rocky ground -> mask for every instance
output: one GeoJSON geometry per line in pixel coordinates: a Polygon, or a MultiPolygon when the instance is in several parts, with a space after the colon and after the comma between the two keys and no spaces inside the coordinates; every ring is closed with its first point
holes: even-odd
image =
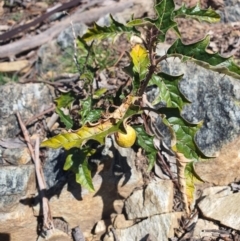
{"type": "MultiPolygon", "coordinates": [[[[110,11],[118,21],[126,21],[132,12],[137,18],[146,15],[153,16],[152,2],[147,0],[135,1],[121,1],[105,0],[98,4],[93,0],[80,5],[75,0],[71,6],[66,5],[61,11],[39,20],[54,3],[50,1],[5,1],[0,3],[0,83],[1,101],[0,117],[0,241],[67,240],[109,241],[154,240],[203,240],[207,241],[214,240],[235,241],[240,239],[240,209],[238,205],[240,198],[240,170],[239,166],[240,156],[239,150],[240,142],[240,87],[239,80],[214,73],[190,63],[182,64],[173,59],[162,65],[164,71],[175,74],[185,73],[180,88],[184,94],[193,103],[184,109],[183,114],[186,119],[192,122],[204,121],[204,125],[196,137],[196,143],[206,155],[217,156],[209,161],[196,163],[194,170],[204,183],[198,184],[190,217],[184,214],[179,190],[169,176],[161,171],[161,165],[155,167],[155,173],[146,173],[147,161],[139,150],[120,147],[110,138],[106,149],[100,148],[99,153],[91,160],[95,168],[93,180],[95,192],[89,192],[76,183],[72,173],[64,171],[65,153],[61,150],[46,150],[41,153],[42,164],[47,196],[55,230],[42,229],[43,219],[42,197],[36,188],[35,168],[28,148],[24,142],[18,138],[20,129],[15,113],[18,111],[28,128],[32,141],[35,134],[44,135],[42,131],[49,121],[55,118],[53,102],[58,94],[74,87],[67,83],[76,77],[76,66],[73,60],[74,51],[73,44],[73,28],[76,35],[82,34],[94,20],[103,25],[109,21],[106,15],[110,11]],[[12,27],[25,26],[34,19],[38,19],[37,23],[25,29],[21,28],[18,33],[11,31],[12,27]],[[72,234],[79,231],[76,227],[80,228],[80,237],[72,234]]],[[[212,39],[207,51],[217,51],[224,56],[233,55],[240,64],[240,13],[240,1],[201,0],[202,6],[215,8],[222,17],[221,22],[213,25],[199,23],[194,20],[179,20],[181,34],[186,45],[201,39],[208,33],[212,39]]],[[[125,74],[119,70],[129,61],[125,52],[130,46],[125,39],[119,39],[110,51],[108,40],[99,49],[99,54],[106,53],[111,57],[104,63],[108,66],[98,73],[99,84],[113,92],[127,80],[125,74]]],[[[162,148],[162,154],[171,170],[176,170],[174,157],[168,152],[168,148],[162,148]]],[[[166,45],[159,46],[159,51],[164,51],[176,38],[174,32],[168,32],[166,45]]],[[[196,0],[184,0],[189,7],[195,4],[196,0]]],[[[57,1],[63,5],[66,1],[57,1]]],[[[182,1],[175,1],[179,6],[182,1]]]]}

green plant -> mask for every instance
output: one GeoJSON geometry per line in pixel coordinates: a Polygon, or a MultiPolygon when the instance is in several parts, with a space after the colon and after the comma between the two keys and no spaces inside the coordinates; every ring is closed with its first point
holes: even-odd
{"type": "MultiPolygon", "coordinates": [[[[188,102],[179,90],[178,86],[182,76],[172,76],[161,71],[160,63],[171,57],[179,57],[183,62],[191,61],[205,68],[239,78],[240,74],[240,67],[236,65],[232,58],[225,58],[216,53],[211,54],[206,51],[209,41],[209,35],[198,42],[188,45],[183,44],[176,20],[176,18],[187,17],[212,23],[219,21],[220,16],[211,9],[203,10],[198,5],[188,9],[184,4],[176,11],[173,0],[157,0],[155,7],[157,16],[154,20],[149,18],[139,19],[133,19],[124,25],[116,21],[111,17],[111,26],[103,27],[94,24],[78,41],[78,47],[85,51],[86,63],[80,71],[86,92],[91,93],[80,100],[80,109],[78,113],[81,117],[79,129],[58,135],[43,142],[41,147],[62,148],[69,150],[64,169],[76,172],[76,181],[90,190],[94,190],[91,179],[91,173],[88,163],[88,159],[95,151],[91,145],[93,140],[103,144],[106,136],[118,132],[126,133],[124,123],[138,116],[146,117],[147,111],[151,110],[161,117],[164,124],[168,127],[172,134],[172,149],[175,153],[178,165],[178,172],[180,187],[186,207],[193,197],[194,183],[201,180],[196,176],[193,170],[193,162],[198,161],[203,155],[194,142],[194,136],[203,123],[193,124],[189,123],[181,117],[181,112],[184,106],[188,102]],[[139,43],[133,45],[129,53],[130,65],[124,69],[131,78],[131,85],[120,95],[117,91],[116,96],[108,95],[105,89],[93,89],[94,69],[88,63],[93,61],[94,56],[93,47],[96,42],[108,38],[115,38],[123,33],[130,39],[132,35],[138,37],[139,43]],[[163,56],[157,56],[156,51],[157,44],[165,41],[166,32],[172,28],[177,34],[178,38],[163,56]],[[145,92],[149,85],[156,85],[160,90],[158,95],[151,104],[147,100],[145,92]],[[113,104],[118,106],[115,110],[103,113],[99,107],[99,101],[106,109],[113,104]],[[160,102],[165,103],[164,108],[157,109],[151,106],[160,102]],[[86,44],[94,40],[91,45],[86,44]]],[[[149,162],[149,172],[155,163],[158,152],[154,144],[154,137],[148,132],[147,122],[142,125],[133,126],[137,134],[136,144],[144,150],[149,162]]],[[[61,119],[68,129],[73,128],[73,120],[62,112],[60,108],[67,108],[74,101],[79,99],[75,94],[69,93],[60,97],[57,101],[57,109],[61,119]]]]}
{"type": "Polygon", "coordinates": [[[0,85],[3,85],[7,83],[14,82],[18,82],[18,76],[16,75],[7,74],[3,73],[0,73],[0,85]]]}

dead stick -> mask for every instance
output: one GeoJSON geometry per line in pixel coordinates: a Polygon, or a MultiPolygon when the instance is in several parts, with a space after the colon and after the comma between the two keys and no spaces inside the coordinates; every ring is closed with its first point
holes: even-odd
{"type": "Polygon", "coordinates": [[[37,178],[37,180],[40,192],[43,198],[42,199],[43,215],[47,215],[48,216],[44,216],[44,221],[47,220],[44,224],[48,229],[53,228],[53,223],[51,219],[48,218],[51,217],[48,201],[44,195],[44,190],[46,190],[44,178],[40,171],[39,156],[39,137],[37,138],[35,148],[35,154],[31,144],[29,134],[23,122],[19,113],[18,111],[16,114],[22,131],[26,142],[30,152],[31,157],[35,165],[35,170],[37,178]],[[50,227],[48,223],[52,223],[50,227]],[[38,155],[38,158],[35,157],[38,155]],[[37,142],[38,140],[38,144],[37,142]],[[38,149],[37,147],[38,145],[38,149]]]}
{"type": "Polygon", "coordinates": [[[46,228],[50,229],[54,228],[53,220],[52,217],[48,200],[45,193],[46,189],[46,184],[45,182],[41,164],[40,165],[39,152],[40,142],[38,134],[36,139],[35,146],[35,166],[38,183],[42,200],[43,217],[44,221],[43,223],[46,228]]]}

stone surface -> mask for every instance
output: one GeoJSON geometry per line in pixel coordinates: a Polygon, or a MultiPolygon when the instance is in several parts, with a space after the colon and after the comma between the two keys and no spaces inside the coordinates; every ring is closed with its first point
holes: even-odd
{"type": "Polygon", "coordinates": [[[94,233],[97,234],[106,232],[107,228],[105,220],[102,220],[98,221],[94,229],[94,233]]]}
{"type": "Polygon", "coordinates": [[[189,122],[196,123],[202,120],[205,122],[196,135],[195,139],[196,143],[206,156],[215,156],[218,151],[220,150],[223,145],[229,143],[240,135],[240,107],[239,103],[240,99],[240,84],[239,80],[208,70],[189,62],[185,63],[180,63],[179,59],[169,58],[167,63],[163,62],[162,65],[163,71],[174,75],[184,74],[183,78],[179,85],[182,92],[191,102],[191,104],[185,106],[181,115],[189,122]]]}
{"type": "Polygon", "coordinates": [[[215,185],[227,185],[233,182],[237,182],[240,181],[240,164],[239,166],[240,160],[240,135],[239,137],[235,139],[229,143],[225,145],[223,145],[218,155],[216,158],[201,162],[196,162],[194,165],[194,169],[197,174],[203,181],[214,184],[215,185]]]}
{"type": "Polygon", "coordinates": [[[146,219],[128,228],[124,229],[117,229],[116,232],[118,238],[122,241],[137,240],[146,241],[149,233],[151,236],[151,240],[154,241],[166,241],[170,238],[174,236],[174,228],[178,228],[178,224],[177,219],[181,217],[182,213],[168,213],[166,214],[156,215],[146,219]]]}
{"type": "Polygon", "coordinates": [[[28,148],[24,147],[26,148],[21,148],[7,149],[3,150],[2,158],[7,162],[7,163],[15,165],[21,165],[26,164],[30,162],[31,162],[31,157],[28,148]]]}
{"type": "Polygon", "coordinates": [[[20,204],[19,201],[21,198],[26,197],[35,193],[36,190],[35,173],[34,165],[25,165],[21,166],[0,166],[0,214],[3,213],[14,212],[15,208],[20,204]]]}
{"type": "Polygon", "coordinates": [[[112,170],[115,176],[119,177],[118,182],[118,192],[121,198],[127,198],[132,192],[135,188],[141,187],[143,184],[142,176],[141,172],[137,170],[135,163],[136,157],[136,153],[130,148],[123,148],[119,146],[113,140],[113,152],[112,154],[114,158],[114,164],[112,170]]]}
{"type": "Polygon", "coordinates": [[[135,190],[130,197],[126,199],[125,204],[125,209],[128,219],[141,218],[149,217],[158,214],[170,212],[172,211],[173,201],[173,184],[171,180],[163,180],[155,182],[155,181],[150,182],[145,188],[139,190],[135,190]]]}
{"type": "Polygon", "coordinates": [[[219,197],[219,195],[213,195],[205,197],[202,201],[199,202],[198,206],[202,212],[203,216],[209,219],[218,221],[222,224],[228,227],[230,227],[237,230],[240,230],[240,222],[239,218],[240,214],[239,204],[240,200],[240,193],[233,193],[233,194],[225,196],[219,197]]]}
{"type": "Polygon", "coordinates": [[[124,214],[119,214],[114,218],[113,223],[114,228],[119,229],[123,229],[133,226],[136,222],[136,220],[127,220],[124,214]]]}
{"type": "Polygon", "coordinates": [[[204,197],[213,195],[220,197],[226,196],[232,194],[231,188],[228,186],[212,186],[214,187],[209,187],[205,188],[202,192],[201,197],[204,197]]]}
{"type": "Polygon", "coordinates": [[[68,27],[59,34],[57,38],[57,42],[62,49],[66,49],[68,47],[73,47],[74,43],[74,39],[73,30],[76,37],[77,36],[81,36],[87,31],[88,27],[83,23],[74,23],[68,27]]]}
{"type": "MultiPolygon", "coordinates": [[[[93,184],[95,188],[95,192],[91,193],[75,182],[75,175],[71,172],[66,172],[62,170],[65,161],[65,157],[64,153],[60,151],[50,150],[47,153],[48,158],[45,162],[43,169],[48,189],[47,192],[50,202],[51,209],[53,217],[61,217],[68,223],[70,228],[77,226],[79,226],[84,233],[89,233],[98,220],[110,218],[110,214],[114,212],[116,205],[115,200],[119,200],[120,206],[122,206],[122,202],[123,196],[120,194],[129,195],[135,187],[142,183],[142,178],[140,173],[138,173],[134,164],[135,158],[135,152],[129,148],[121,148],[117,149],[112,147],[111,152],[112,150],[111,156],[107,155],[103,157],[98,156],[94,157],[94,162],[99,164],[93,178],[93,184]]],[[[38,195],[35,199],[34,213],[37,217],[40,213],[39,199],[38,195]]]]}
{"type": "Polygon", "coordinates": [[[240,3],[239,1],[231,0],[224,0],[224,4],[225,6],[223,10],[223,11],[220,12],[221,17],[221,21],[225,23],[233,22],[237,22],[240,21],[240,3]]]}
{"type": "Polygon", "coordinates": [[[18,132],[20,131],[17,119],[15,113],[17,111],[19,112],[24,122],[35,115],[40,113],[49,107],[50,103],[52,103],[53,99],[50,88],[45,85],[41,84],[7,84],[0,86],[0,107],[1,105],[0,112],[0,138],[11,138],[15,137],[18,132]]]}
{"type": "Polygon", "coordinates": [[[113,204],[115,212],[118,214],[122,213],[123,211],[124,205],[124,201],[122,200],[115,200],[113,204]]]}
{"type": "Polygon", "coordinates": [[[37,240],[38,241],[71,241],[72,239],[72,238],[62,231],[58,230],[59,229],[56,229],[52,230],[48,230],[46,235],[43,236],[45,237],[39,236],[37,240]]]}
{"type": "Polygon", "coordinates": [[[203,237],[207,237],[212,236],[212,234],[211,232],[207,232],[205,231],[212,230],[217,230],[220,228],[217,225],[210,221],[202,219],[198,219],[198,220],[194,228],[194,230],[191,238],[196,239],[202,239],[203,237]]]}
{"type": "MultiPolygon", "coordinates": [[[[9,211],[4,212],[0,212],[0,240],[3,241],[18,241],[22,240],[27,241],[31,241],[36,240],[37,236],[36,230],[37,226],[37,219],[33,214],[32,208],[30,207],[31,203],[27,203],[21,204],[20,202],[15,209],[11,212],[6,212],[9,211]]],[[[20,201],[18,198],[18,202],[20,201]]]]}

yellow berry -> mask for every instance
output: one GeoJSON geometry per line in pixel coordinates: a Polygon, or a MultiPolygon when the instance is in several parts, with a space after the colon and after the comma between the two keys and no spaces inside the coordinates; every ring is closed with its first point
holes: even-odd
{"type": "Polygon", "coordinates": [[[136,137],[136,133],[134,129],[129,125],[125,125],[125,127],[126,133],[123,133],[117,132],[113,135],[115,135],[116,143],[120,146],[126,148],[130,147],[135,143],[136,137]]]}

